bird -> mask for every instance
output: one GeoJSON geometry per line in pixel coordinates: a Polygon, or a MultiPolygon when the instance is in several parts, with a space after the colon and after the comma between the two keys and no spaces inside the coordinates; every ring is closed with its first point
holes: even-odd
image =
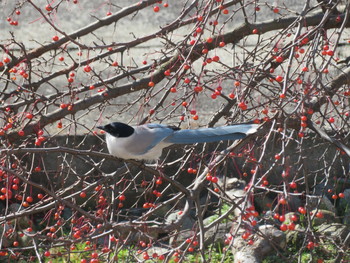
{"type": "Polygon", "coordinates": [[[105,131],[106,137],[106,142],[109,153],[115,157],[127,160],[131,159],[139,161],[154,161],[159,159],[164,148],[174,144],[184,144],[207,143],[228,140],[237,140],[242,139],[251,134],[255,133],[260,125],[246,123],[210,128],[188,129],[181,129],[177,127],[153,123],[144,124],[144,125],[133,126],[120,122],[113,122],[106,125],[96,127],[99,129],[105,131]]]}

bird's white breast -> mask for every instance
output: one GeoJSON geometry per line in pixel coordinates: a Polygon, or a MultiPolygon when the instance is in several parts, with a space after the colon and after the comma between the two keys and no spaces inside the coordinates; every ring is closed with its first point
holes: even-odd
{"type": "Polygon", "coordinates": [[[153,138],[153,134],[142,131],[142,137],[136,130],[135,133],[128,137],[116,137],[106,133],[106,139],[108,150],[110,154],[119,158],[125,159],[144,160],[154,160],[159,159],[162,153],[162,149],[171,144],[166,144],[161,142],[154,147],[146,151],[145,151],[149,146],[152,142],[153,138]]]}

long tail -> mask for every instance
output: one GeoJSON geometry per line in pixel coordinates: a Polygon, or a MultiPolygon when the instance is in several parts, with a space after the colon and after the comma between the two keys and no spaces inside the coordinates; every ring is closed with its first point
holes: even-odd
{"type": "Polygon", "coordinates": [[[173,135],[168,137],[164,142],[176,144],[188,144],[199,143],[212,142],[224,140],[236,140],[245,138],[247,135],[252,134],[256,132],[259,125],[257,124],[235,124],[237,125],[219,127],[213,128],[208,128],[179,130],[174,132],[173,135]]]}

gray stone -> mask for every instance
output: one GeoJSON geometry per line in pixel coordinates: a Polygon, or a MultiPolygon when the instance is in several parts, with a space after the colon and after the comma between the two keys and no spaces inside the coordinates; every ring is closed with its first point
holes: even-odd
{"type": "MultiPolygon", "coordinates": [[[[233,189],[226,192],[226,194],[232,199],[234,203],[239,204],[239,207],[235,208],[233,214],[236,216],[240,216],[241,214],[241,209],[244,205],[244,201],[246,194],[247,193],[243,190],[239,189],[233,189]]],[[[245,207],[249,207],[252,205],[250,201],[248,199],[247,203],[248,202],[245,206],[245,207]]]]}
{"type": "Polygon", "coordinates": [[[318,227],[316,231],[320,234],[326,236],[335,240],[341,242],[345,239],[348,234],[349,234],[350,230],[348,226],[338,223],[333,223],[329,224],[323,224],[318,227]]]}
{"type": "Polygon", "coordinates": [[[227,222],[229,223],[221,223],[211,228],[207,231],[206,231],[204,236],[205,240],[205,246],[208,246],[212,244],[219,245],[220,245],[220,247],[224,246],[224,242],[226,238],[226,234],[229,233],[230,230],[232,226],[232,222],[227,222]]]}
{"type": "Polygon", "coordinates": [[[254,204],[255,206],[258,210],[263,211],[269,212],[269,205],[271,205],[273,203],[273,199],[266,195],[266,193],[257,193],[257,194],[254,199],[254,204]],[[267,209],[268,211],[266,211],[267,209]]]}
{"type": "MultiPolygon", "coordinates": [[[[33,225],[31,220],[27,217],[29,216],[20,216],[15,219],[10,221],[13,225],[18,225],[20,228],[25,229],[33,225]]],[[[9,205],[9,210],[10,212],[17,213],[24,209],[23,208],[20,204],[16,203],[11,203],[13,204],[9,205]]]]}
{"type": "MultiPolygon", "coordinates": [[[[190,216],[186,216],[188,217],[185,217],[181,226],[181,228],[180,230],[192,229],[195,222],[195,219],[190,216]]],[[[179,215],[179,210],[178,210],[171,213],[167,216],[165,220],[167,224],[170,224],[175,222],[183,215],[179,215]]]]}
{"type": "MultiPolygon", "coordinates": [[[[148,256],[149,255],[152,259],[152,256],[155,252],[157,255],[158,256],[167,254],[169,250],[161,247],[153,246],[151,248],[147,249],[148,256]]],[[[140,262],[144,262],[143,256],[142,253],[137,256],[139,258],[140,262]]]]}
{"type": "Polygon", "coordinates": [[[350,225],[350,189],[345,189],[343,193],[344,193],[344,198],[340,199],[339,203],[338,210],[339,211],[343,214],[343,221],[342,219],[343,224],[345,224],[350,225]]]}
{"type": "Polygon", "coordinates": [[[315,216],[313,220],[313,224],[314,226],[318,226],[322,224],[329,223],[340,223],[340,220],[337,218],[336,217],[334,213],[330,211],[321,209],[314,209],[312,212],[313,216],[314,215],[318,212],[320,212],[323,214],[323,218],[319,218],[315,216]]]}
{"type": "Polygon", "coordinates": [[[7,237],[6,232],[10,230],[11,228],[13,231],[13,225],[8,223],[0,225],[0,232],[2,236],[1,237],[0,242],[0,246],[3,247],[7,247],[11,246],[14,241],[17,240],[17,234],[16,232],[12,232],[15,233],[8,236],[7,237]],[[4,236],[3,234],[4,232],[4,236]]]}
{"type": "Polygon", "coordinates": [[[286,241],[288,244],[292,244],[296,246],[301,246],[301,245],[305,238],[305,230],[301,225],[297,224],[295,228],[296,231],[287,231],[286,234],[286,241]]]}
{"type": "Polygon", "coordinates": [[[266,239],[268,240],[264,239],[265,241],[270,240],[278,247],[283,248],[285,248],[287,244],[286,241],[286,236],[284,232],[275,228],[274,226],[270,225],[263,225],[258,228],[260,232],[268,238],[266,239]]]}
{"type": "Polygon", "coordinates": [[[251,245],[247,245],[247,243],[241,236],[243,229],[240,229],[237,234],[240,234],[234,240],[233,244],[232,249],[234,255],[235,263],[241,262],[242,263],[256,263],[260,262],[270,253],[274,250],[274,247],[285,248],[286,244],[286,237],[285,233],[277,229],[271,225],[263,225],[258,228],[258,230],[262,236],[258,235],[255,235],[254,243],[251,245]]]}
{"type": "Polygon", "coordinates": [[[249,252],[245,250],[243,251],[238,251],[234,256],[234,263],[257,263],[262,262],[254,255],[253,255],[249,252]]]}
{"type": "Polygon", "coordinates": [[[331,211],[331,212],[336,213],[336,210],[334,204],[325,196],[319,197],[317,196],[313,196],[311,197],[307,197],[307,203],[310,210],[316,207],[317,207],[320,209],[331,211]],[[318,206],[318,202],[319,198],[322,198],[319,204],[318,206]]]}
{"type": "Polygon", "coordinates": [[[234,177],[235,178],[231,178],[223,177],[224,178],[219,178],[218,185],[222,188],[226,190],[237,189],[239,189],[243,190],[246,185],[246,183],[245,181],[234,177]]]}
{"type": "Polygon", "coordinates": [[[185,240],[189,238],[193,238],[196,233],[192,230],[185,230],[172,234],[169,240],[169,243],[171,247],[175,247],[181,244],[181,243],[185,242],[185,240]]]}

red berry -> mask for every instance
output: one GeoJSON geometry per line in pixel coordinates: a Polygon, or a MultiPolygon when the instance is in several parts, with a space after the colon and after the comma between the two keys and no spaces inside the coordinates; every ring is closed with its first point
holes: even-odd
{"type": "Polygon", "coordinates": [[[320,211],[318,211],[315,216],[318,218],[323,218],[324,216],[324,214],[320,211]]]}
{"type": "Polygon", "coordinates": [[[218,62],[220,60],[219,56],[214,56],[212,59],[213,61],[218,62]]]}
{"type": "Polygon", "coordinates": [[[285,198],[281,198],[279,201],[280,204],[285,205],[287,204],[287,200],[285,198]]]}
{"type": "Polygon", "coordinates": [[[91,71],[91,67],[88,65],[87,64],[84,68],[85,73],[86,72],[90,72],[91,71]]]}
{"type": "Polygon", "coordinates": [[[290,188],[295,189],[297,188],[297,186],[296,182],[292,182],[289,184],[290,188]]]}
{"type": "Polygon", "coordinates": [[[218,177],[212,177],[211,182],[216,183],[218,182],[218,177]]]}
{"type": "Polygon", "coordinates": [[[335,119],[332,117],[331,117],[327,120],[331,123],[334,123],[335,119]]]}
{"type": "Polygon", "coordinates": [[[294,230],[295,230],[296,225],[294,223],[290,223],[288,226],[288,229],[293,231],[294,230]]]}
{"type": "Polygon", "coordinates": [[[45,8],[48,12],[53,10],[53,7],[52,9],[51,4],[50,6],[49,4],[45,6],[45,8]]]}
{"type": "Polygon", "coordinates": [[[280,63],[284,61],[282,60],[284,60],[282,56],[278,56],[275,58],[276,62],[280,63]]]}
{"type": "Polygon", "coordinates": [[[286,224],[282,224],[280,227],[280,230],[284,232],[285,231],[289,228],[288,227],[286,224]]]}
{"type": "Polygon", "coordinates": [[[242,236],[242,238],[246,240],[247,239],[248,239],[250,235],[249,232],[244,232],[242,236]]]}
{"type": "Polygon", "coordinates": [[[230,12],[226,9],[225,9],[221,12],[224,14],[228,14],[230,12]]]}
{"type": "Polygon", "coordinates": [[[306,214],[306,209],[303,207],[299,207],[298,209],[299,213],[304,214],[306,214]]]}
{"type": "Polygon", "coordinates": [[[9,57],[4,57],[3,60],[3,62],[7,64],[8,63],[11,61],[9,57]]]}
{"type": "Polygon", "coordinates": [[[307,248],[310,250],[312,250],[315,246],[314,242],[310,241],[309,243],[308,241],[307,248]]]}
{"type": "Polygon", "coordinates": [[[276,81],[281,82],[283,81],[283,77],[281,76],[276,76],[275,80],[276,78],[276,81]]]}
{"type": "Polygon", "coordinates": [[[294,214],[291,216],[291,220],[295,222],[298,221],[298,216],[294,214]]]}
{"type": "Polygon", "coordinates": [[[334,51],[330,50],[328,50],[327,53],[328,56],[334,56],[334,51]]]}
{"type": "Polygon", "coordinates": [[[212,43],[213,42],[213,38],[209,37],[210,38],[207,38],[206,42],[208,43],[212,43]]]}
{"type": "Polygon", "coordinates": [[[244,103],[246,102],[240,102],[238,105],[238,107],[242,108],[240,109],[244,111],[245,109],[246,111],[248,106],[244,103]]]}
{"type": "Polygon", "coordinates": [[[159,6],[156,6],[153,8],[154,12],[159,12],[160,9],[159,6]]]}
{"type": "Polygon", "coordinates": [[[234,99],[235,98],[235,94],[234,93],[230,93],[229,96],[229,98],[234,99]]]}
{"type": "Polygon", "coordinates": [[[201,86],[196,86],[194,89],[195,92],[198,93],[202,91],[203,91],[203,87],[201,86]]]}

